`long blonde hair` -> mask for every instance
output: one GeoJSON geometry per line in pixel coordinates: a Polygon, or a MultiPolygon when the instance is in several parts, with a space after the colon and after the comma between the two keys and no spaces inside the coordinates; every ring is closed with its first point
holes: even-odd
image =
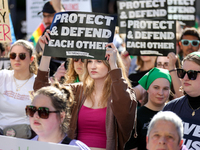
{"type": "Polygon", "coordinates": [[[78,75],[75,70],[74,67],[74,62],[73,58],[69,58],[71,59],[68,59],[68,66],[67,71],[65,75],[65,80],[66,78],[65,84],[74,83],[75,82],[77,77],[78,77],[78,75]]]}
{"type": "MultiPolygon", "coordinates": [[[[92,95],[95,89],[94,88],[94,79],[91,78],[89,74],[87,69],[88,61],[88,59],[85,63],[85,70],[83,76],[83,83],[84,95],[91,100],[93,105],[94,105],[93,95],[92,95]]],[[[111,87],[110,89],[111,83],[111,79],[109,74],[107,74],[107,76],[104,82],[104,84],[102,96],[100,100],[100,104],[99,105],[103,107],[107,106],[107,101],[110,96],[111,92],[111,87]]],[[[118,52],[117,53],[117,64],[118,68],[121,68],[123,77],[126,81],[129,87],[131,87],[131,84],[126,74],[125,67],[120,56],[118,52]]],[[[109,71],[111,70],[110,67],[109,62],[107,60],[103,60],[103,62],[107,67],[109,71]]]]}

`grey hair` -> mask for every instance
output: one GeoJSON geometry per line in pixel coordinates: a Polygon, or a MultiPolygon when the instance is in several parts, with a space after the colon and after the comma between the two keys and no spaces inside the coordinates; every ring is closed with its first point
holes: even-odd
{"type": "Polygon", "coordinates": [[[179,116],[174,113],[170,111],[161,111],[157,113],[152,119],[149,125],[147,133],[147,136],[149,136],[150,132],[154,126],[158,121],[168,121],[174,124],[176,128],[177,133],[178,131],[179,139],[179,144],[180,142],[183,138],[183,123],[179,116]]]}

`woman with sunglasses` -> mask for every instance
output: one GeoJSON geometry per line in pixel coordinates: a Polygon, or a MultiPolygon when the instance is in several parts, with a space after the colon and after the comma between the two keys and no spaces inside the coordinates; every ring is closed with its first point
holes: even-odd
{"type": "MultiPolygon", "coordinates": [[[[96,60],[92,59],[86,60],[85,65],[85,71],[83,78],[83,82],[66,85],[71,87],[74,93],[76,105],[72,108],[72,117],[70,121],[70,125],[68,133],[68,136],[73,139],[74,138],[79,140],[83,142],[87,145],[92,149],[99,150],[122,149],[129,138],[134,124],[136,107],[137,103],[135,99],[135,94],[127,78],[123,63],[117,50],[113,43],[106,44],[106,60],[96,60]]],[[[47,76],[50,57],[46,56],[42,56],[37,78],[34,84],[34,89],[37,90],[43,86],[48,85],[48,80],[47,76]]],[[[50,40],[49,34],[45,34],[39,41],[43,49],[44,45],[48,43],[46,39],[50,40]]],[[[47,31],[49,33],[51,32],[47,31]]]]}
{"type": "Polygon", "coordinates": [[[198,130],[200,119],[200,52],[193,52],[186,56],[183,60],[183,62],[182,69],[177,69],[177,74],[180,79],[181,77],[182,87],[182,88],[186,94],[186,95],[171,101],[164,107],[164,111],[168,111],[167,110],[175,112],[183,121],[185,130],[184,135],[184,143],[187,147],[189,149],[200,149],[199,144],[197,145],[195,144],[199,143],[199,130],[198,130]]]}
{"type": "MultiPolygon", "coordinates": [[[[33,55],[34,50],[33,46],[30,42],[23,40],[17,40],[11,47],[10,52],[10,56],[11,70],[7,70],[5,69],[0,71],[0,128],[3,130],[5,135],[9,135],[24,138],[26,138],[19,135],[19,132],[24,132],[22,131],[17,131],[14,128],[18,125],[27,125],[30,123],[29,122],[24,111],[23,111],[25,106],[31,103],[31,98],[30,96],[33,91],[33,83],[34,83],[37,72],[37,63],[35,58],[33,55]]],[[[25,133],[25,128],[24,131],[25,133]]]]}
{"type": "Polygon", "coordinates": [[[67,137],[67,131],[70,123],[69,123],[71,116],[71,109],[74,103],[74,99],[73,94],[70,88],[68,87],[61,86],[58,84],[54,84],[54,86],[50,86],[44,87],[38,90],[34,95],[34,97],[31,105],[27,105],[25,111],[26,109],[26,113],[29,118],[30,124],[33,131],[37,134],[32,140],[37,141],[49,142],[65,144],[78,146],[81,150],[89,150],[89,149],[85,144],[80,141],[76,140],[73,140],[67,137]]]}
{"type": "MultiPolygon", "coordinates": [[[[145,150],[146,148],[146,136],[149,122],[150,122],[154,115],[158,112],[162,110],[167,100],[169,99],[171,82],[171,77],[168,70],[160,68],[154,68],[152,69],[146,74],[138,81],[141,86],[147,91],[148,95],[148,100],[146,104],[137,109],[137,127],[133,130],[132,135],[130,139],[127,143],[125,149],[126,150],[131,150],[129,149],[138,150],[145,150]],[[137,130],[137,134],[136,136],[134,130],[137,130]]],[[[136,90],[136,94],[137,96],[138,91],[134,88],[134,90],[136,90]]]]}
{"type": "Polygon", "coordinates": [[[69,63],[67,65],[66,62],[60,65],[60,66],[57,70],[54,76],[54,79],[52,76],[50,79],[52,83],[56,80],[63,84],[63,83],[67,84],[72,83],[81,82],[82,80],[82,76],[84,72],[84,59],[70,58],[69,58],[67,62],[69,63]],[[67,72],[66,70],[67,67],[67,72]]]}

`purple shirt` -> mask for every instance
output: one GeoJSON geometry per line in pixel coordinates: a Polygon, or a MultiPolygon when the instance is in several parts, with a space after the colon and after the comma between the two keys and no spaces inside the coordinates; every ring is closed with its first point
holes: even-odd
{"type": "MultiPolygon", "coordinates": [[[[78,140],[73,139],[69,144],[70,145],[77,146],[82,150],[90,150],[90,148],[82,142],[78,140]]],[[[35,136],[35,137],[30,140],[37,141],[38,141],[38,135],[35,136]]],[[[61,142],[58,143],[61,144],[62,140],[61,142]]],[[[66,136],[65,135],[65,137],[66,137],[66,136]]]]}

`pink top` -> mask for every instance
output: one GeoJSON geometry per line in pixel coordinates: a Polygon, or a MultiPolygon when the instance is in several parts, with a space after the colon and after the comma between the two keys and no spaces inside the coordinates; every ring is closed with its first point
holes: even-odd
{"type": "Polygon", "coordinates": [[[106,148],[106,138],[107,140],[106,133],[106,111],[107,107],[98,109],[94,109],[86,107],[83,104],[79,112],[78,119],[78,135],[77,139],[81,141],[90,147],[102,148],[106,148]]]}

